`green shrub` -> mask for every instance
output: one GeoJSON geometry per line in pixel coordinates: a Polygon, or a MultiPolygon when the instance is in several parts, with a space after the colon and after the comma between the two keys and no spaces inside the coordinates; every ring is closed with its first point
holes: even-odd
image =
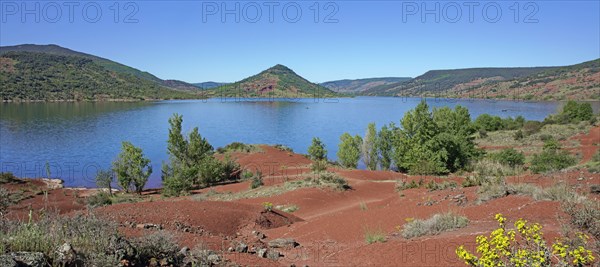
{"type": "Polygon", "coordinates": [[[436,183],[434,180],[430,180],[430,182],[425,185],[425,188],[429,190],[429,191],[444,190],[450,188],[455,188],[458,186],[456,182],[452,181],[445,181],[440,183],[436,183]]]}
{"type": "Polygon", "coordinates": [[[554,138],[553,137],[553,136],[549,134],[542,134],[540,135],[539,136],[539,137],[542,142],[546,142],[554,138]]]}
{"type": "Polygon", "coordinates": [[[248,170],[244,170],[243,172],[242,170],[241,178],[245,180],[252,178],[254,176],[254,172],[253,174],[252,172],[248,170]]]}
{"type": "Polygon", "coordinates": [[[320,183],[329,185],[336,189],[341,190],[347,190],[351,188],[346,180],[343,178],[334,173],[328,172],[323,172],[319,174],[318,179],[320,183]]]}
{"type": "Polygon", "coordinates": [[[514,140],[522,140],[524,138],[524,134],[522,130],[520,130],[520,129],[516,131],[513,136],[514,140]]]}
{"type": "Polygon", "coordinates": [[[562,206],[566,213],[571,216],[571,222],[580,229],[588,232],[597,239],[600,239],[600,204],[596,201],[586,200],[580,203],[573,201],[562,202],[562,206]]]}
{"type": "MultiPolygon", "coordinates": [[[[0,220],[2,220],[2,219],[7,212],[7,210],[11,203],[10,202],[10,197],[8,191],[3,188],[0,188],[0,220]]],[[[3,252],[1,251],[0,251],[1,254],[3,252]]]]}
{"type": "Polygon", "coordinates": [[[252,189],[254,189],[264,185],[263,181],[262,172],[258,171],[254,174],[250,187],[252,189]]]}
{"type": "Polygon", "coordinates": [[[545,150],[539,154],[534,155],[532,160],[530,170],[535,173],[543,173],[547,172],[558,171],[571,166],[576,163],[576,158],[571,155],[567,152],[559,149],[552,149],[548,150],[545,150]]]}
{"type": "Polygon", "coordinates": [[[487,159],[483,159],[475,162],[473,166],[474,172],[481,176],[509,176],[518,174],[520,172],[521,168],[517,166],[513,167],[503,164],[495,160],[487,159]]]}
{"type": "Polygon", "coordinates": [[[424,220],[416,219],[409,222],[404,225],[404,229],[402,231],[402,236],[407,239],[428,235],[436,235],[443,232],[466,227],[470,221],[466,217],[457,215],[453,213],[444,213],[442,214],[436,214],[432,217],[428,219],[424,220]]]}
{"type": "Polygon", "coordinates": [[[105,192],[99,192],[95,194],[90,196],[86,199],[87,204],[93,207],[105,206],[114,204],[113,203],[110,194],[105,192]]]}
{"type": "Polygon", "coordinates": [[[338,146],[338,150],[337,154],[338,160],[342,166],[342,167],[347,168],[357,168],[358,163],[361,155],[361,146],[363,142],[362,138],[358,135],[354,136],[354,137],[347,133],[343,133],[340,137],[340,143],[338,146]]]}
{"type": "Polygon", "coordinates": [[[8,172],[1,172],[0,175],[0,184],[14,183],[19,181],[17,177],[12,174],[14,173],[8,172]]]}
{"type": "Polygon", "coordinates": [[[274,145],[274,147],[282,151],[291,152],[289,153],[293,152],[293,149],[285,145],[281,144],[278,144],[274,145]]]}
{"type": "Polygon", "coordinates": [[[537,121],[528,121],[524,123],[522,129],[525,135],[529,136],[536,133],[540,131],[543,126],[543,125],[541,122],[537,121]]]}
{"type": "Polygon", "coordinates": [[[507,165],[511,167],[515,167],[519,165],[523,165],[525,161],[525,156],[523,153],[519,152],[512,148],[507,148],[499,152],[490,154],[489,157],[490,158],[504,165],[507,165]]]}
{"type": "Polygon", "coordinates": [[[239,152],[248,153],[258,151],[259,149],[257,146],[253,145],[246,144],[239,142],[233,142],[221,148],[217,148],[216,152],[223,154],[227,153],[228,152],[239,152]]]}
{"type": "Polygon", "coordinates": [[[409,182],[404,181],[406,180],[397,180],[395,188],[397,192],[408,189],[412,189],[419,188],[423,185],[424,181],[423,179],[419,179],[419,181],[412,180],[409,182]]]}
{"type": "Polygon", "coordinates": [[[327,170],[328,162],[325,160],[315,160],[317,161],[313,161],[313,162],[311,165],[311,169],[312,171],[317,173],[320,172],[327,170]]]}
{"type": "Polygon", "coordinates": [[[146,235],[137,239],[133,243],[137,250],[138,257],[141,262],[151,262],[154,258],[156,261],[163,260],[167,263],[167,266],[178,266],[182,263],[183,255],[178,254],[178,246],[174,239],[173,235],[162,231],[146,235]]]}

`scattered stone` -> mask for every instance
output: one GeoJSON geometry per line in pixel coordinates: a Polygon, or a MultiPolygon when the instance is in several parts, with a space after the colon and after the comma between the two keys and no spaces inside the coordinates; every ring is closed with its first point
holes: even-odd
{"type": "Polygon", "coordinates": [[[234,250],[234,248],[233,247],[229,247],[228,250],[228,252],[233,252],[234,250]]]}
{"type": "Polygon", "coordinates": [[[266,258],[267,256],[267,251],[269,251],[265,248],[262,248],[258,250],[257,255],[258,257],[262,258],[266,258]]]}
{"type": "Polygon", "coordinates": [[[600,194],[600,185],[592,185],[590,188],[590,192],[596,194],[600,194]]]}
{"type": "Polygon", "coordinates": [[[64,266],[69,265],[69,264],[74,262],[76,258],[76,254],[74,250],[70,244],[68,243],[64,243],[63,245],[59,247],[56,251],[56,260],[64,266]]]}
{"type": "Polygon", "coordinates": [[[242,242],[239,242],[235,249],[236,252],[240,253],[244,253],[248,252],[248,245],[242,242]]]}
{"type": "Polygon", "coordinates": [[[183,255],[187,255],[190,250],[188,247],[183,247],[179,252],[179,254],[183,255]]]}
{"type": "Polygon", "coordinates": [[[46,259],[43,253],[39,252],[15,252],[10,254],[12,256],[13,260],[17,262],[18,266],[39,267],[43,267],[47,265],[46,259]]]}
{"type": "Polygon", "coordinates": [[[7,254],[3,254],[1,255],[0,256],[0,266],[7,267],[18,267],[18,266],[17,262],[9,255],[7,254]]]}
{"type": "Polygon", "coordinates": [[[281,255],[278,251],[274,250],[269,250],[267,253],[267,258],[273,260],[278,260],[281,255]]]}
{"type": "Polygon", "coordinates": [[[266,238],[266,235],[264,233],[256,231],[252,231],[252,234],[256,236],[257,238],[262,239],[266,238]]]}
{"type": "Polygon", "coordinates": [[[578,181],[582,181],[586,178],[582,177],[577,178],[578,181]]]}
{"type": "Polygon", "coordinates": [[[272,248],[293,248],[299,245],[293,238],[277,238],[279,239],[275,239],[268,242],[268,246],[272,248]]]}

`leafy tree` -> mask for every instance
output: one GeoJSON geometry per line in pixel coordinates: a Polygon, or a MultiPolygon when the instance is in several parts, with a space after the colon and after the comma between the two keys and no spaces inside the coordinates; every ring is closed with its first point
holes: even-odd
{"type": "Polygon", "coordinates": [[[386,125],[383,126],[380,131],[377,139],[378,141],[377,147],[378,147],[380,159],[379,160],[382,170],[388,170],[391,168],[393,153],[393,143],[394,133],[396,126],[392,123],[389,127],[386,125]]]}
{"type": "Polygon", "coordinates": [[[357,168],[358,162],[360,159],[360,147],[362,143],[362,138],[358,135],[353,137],[348,133],[344,133],[340,138],[340,143],[338,149],[337,156],[340,163],[343,167],[348,168],[357,168]]]}
{"type": "Polygon", "coordinates": [[[111,171],[107,170],[99,170],[97,173],[95,180],[96,180],[96,185],[100,188],[105,188],[107,189],[109,194],[112,196],[112,183],[114,179],[113,174],[111,171]]]}
{"type": "Polygon", "coordinates": [[[325,146],[318,137],[313,137],[311,145],[308,149],[308,153],[311,160],[315,161],[319,161],[326,160],[327,158],[327,151],[325,148],[325,146]]]}
{"type": "Polygon", "coordinates": [[[140,195],[152,171],[152,167],[150,164],[150,160],[144,156],[141,148],[135,147],[132,143],[125,141],[122,144],[122,150],[117,159],[113,163],[113,170],[117,175],[118,184],[128,192],[132,189],[140,195]]]}
{"type": "Polygon", "coordinates": [[[478,129],[482,129],[488,131],[488,132],[495,131],[503,129],[503,123],[504,125],[502,118],[501,118],[497,116],[493,116],[486,113],[487,114],[482,114],[476,118],[474,122],[474,126],[478,129]]]}
{"type": "Polygon", "coordinates": [[[426,102],[422,101],[415,109],[407,112],[401,121],[402,128],[396,131],[394,141],[394,161],[399,170],[415,174],[442,174],[462,168],[470,159],[478,154],[472,139],[475,128],[471,124],[469,112],[466,108],[458,106],[453,110],[449,108],[440,108],[431,112],[426,102]]]}
{"type": "Polygon", "coordinates": [[[378,142],[377,137],[378,137],[376,128],[375,123],[369,123],[368,126],[367,131],[363,140],[362,146],[361,148],[363,161],[369,170],[376,170],[378,162],[378,150],[377,146],[378,142]]]}

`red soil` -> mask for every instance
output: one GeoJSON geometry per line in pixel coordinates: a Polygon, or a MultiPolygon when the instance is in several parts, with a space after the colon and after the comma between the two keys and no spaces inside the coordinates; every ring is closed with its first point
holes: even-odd
{"type": "MultiPolygon", "coordinates": [[[[496,213],[503,213],[509,220],[509,225],[520,217],[544,225],[545,238],[551,241],[560,234],[561,225],[568,222],[568,215],[563,213],[558,202],[548,201],[537,201],[529,197],[512,195],[479,204],[475,203],[477,187],[450,189],[429,192],[425,188],[404,190],[400,193],[395,191],[395,180],[454,181],[460,184],[462,177],[449,177],[408,176],[403,174],[385,171],[347,170],[330,168],[347,180],[352,189],[343,192],[322,188],[304,188],[270,197],[243,199],[227,202],[194,200],[187,197],[116,205],[95,209],[97,215],[116,221],[121,225],[120,230],[127,235],[138,236],[154,230],[139,229],[136,224],[155,224],[175,234],[181,244],[190,247],[204,245],[223,252],[226,258],[237,264],[257,266],[303,266],[449,266],[465,266],[456,258],[454,250],[460,243],[473,251],[475,236],[483,234],[488,235],[497,225],[493,218],[496,213]],[[426,236],[409,240],[403,238],[399,233],[406,221],[415,218],[428,218],[435,214],[450,211],[466,216],[471,223],[465,228],[433,236],[426,236]],[[233,242],[242,240],[255,247],[264,245],[265,241],[281,237],[293,238],[301,245],[293,249],[278,249],[284,256],[277,261],[259,258],[255,255],[226,252],[233,242]],[[274,205],[296,205],[299,209],[292,214],[277,211],[265,212],[262,202],[270,202],[274,205]],[[385,243],[366,244],[364,235],[368,232],[380,232],[387,238],[385,243]],[[266,233],[266,239],[260,240],[250,233],[254,230],[266,233]],[[466,204],[456,201],[457,196],[466,197],[466,204]]],[[[234,153],[233,157],[245,168],[252,170],[260,169],[265,177],[266,186],[284,183],[286,179],[299,179],[298,174],[308,173],[310,161],[304,156],[279,150],[268,146],[262,146],[263,151],[255,153],[234,153]]],[[[564,181],[581,192],[589,192],[589,186],[600,184],[600,175],[581,171],[572,171],[546,175],[525,175],[507,178],[508,183],[531,183],[545,187],[564,181]]],[[[588,160],[598,148],[598,138],[600,127],[595,127],[589,134],[574,136],[580,143],[584,162],[588,160]]],[[[58,209],[69,211],[84,208],[73,204],[73,198],[61,197],[64,191],[50,192],[48,202],[58,209]]],[[[249,189],[248,182],[224,185],[210,188],[218,192],[239,192],[249,189]]],[[[39,195],[25,201],[12,209],[18,214],[28,204],[39,206],[39,195]]],[[[195,193],[204,194],[208,189],[204,189],[195,193]]],[[[598,200],[597,195],[590,198],[598,200]]]]}

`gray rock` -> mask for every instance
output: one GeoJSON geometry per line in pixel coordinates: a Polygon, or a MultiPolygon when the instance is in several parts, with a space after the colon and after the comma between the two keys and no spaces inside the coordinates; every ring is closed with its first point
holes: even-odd
{"type": "Polygon", "coordinates": [[[278,251],[274,250],[269,250],[267,253],[267,258],[273,260],[278,260],[281,255],[278,251]]]}
{"type": "Polygon", "coordinates": [[[179,252],[179,254],[183,255],[187,255],[190,250],[188,247],[183,247],[179,252]]]}
{"type": "Polygon", "coordinates": [[[74,262],[76,258],[76,254],[74,250],[70,244],[68,243],[64,243],[63,245],[58,248],[57,249],[55,253],[56,253],[56,261],[57,261],[63,265],[67,265],[74,262]]]}
{"type": "Polygon", "coordinates": [[[594,194],[600,194],[600,185],[592,185],[590,188],[590,192],[594,194]]]}
{"type": "Polygon", "coordinates": [[[262,248],[257,251],[257,256],[261,258],[266,258],[267,256],[267,251],[269,251],[265,248],[262,248]]]}
{"type": "Polygon", "coordinates": [[[37,252],[17,252],[9,254],[12,256],[13,260],[17,262],[19,266],[38,267],[43,267],[47,265],[47,262],[45,257],[43,253],[37,252]]]}
{"type": "Polygon", "coordinates": [[[216,254],[212,254],[208,255],[207,260],[210,263],[214,265],[216,265],[221,262],[221,258],[218,254],[214,253],[216,254]]]}
{"type": "Polygon", "coordinates": [[[275,239],[268,242],[268,246],[272,248],[293,248],[299,245],[293,238],[277,238],[279,239],[275,239]]]}
{"type": "Polygon", "coordinates": [[[236,252],[240,253],[244,253],[248,252],[248,245],[242,242],[239,242],[235,249],[236,252]]]}
{"type": "Polygon", "coordinates": [[[114,254],[118,261],[120,261],[124,259],[131,259],[135,257],[137,255],[136,250],[127,240],[121,237],[113,236],[110,241],[109,243],[108,250],[114,254]]]}
{"type": "Polygon", "coordinates": [[[17,262],[13,260],[12,256],[11,256],[7,254],[3,254],[1,255],[0,256],[0,266],[5,267],[18,267],[18,266],[17,262]]]}

